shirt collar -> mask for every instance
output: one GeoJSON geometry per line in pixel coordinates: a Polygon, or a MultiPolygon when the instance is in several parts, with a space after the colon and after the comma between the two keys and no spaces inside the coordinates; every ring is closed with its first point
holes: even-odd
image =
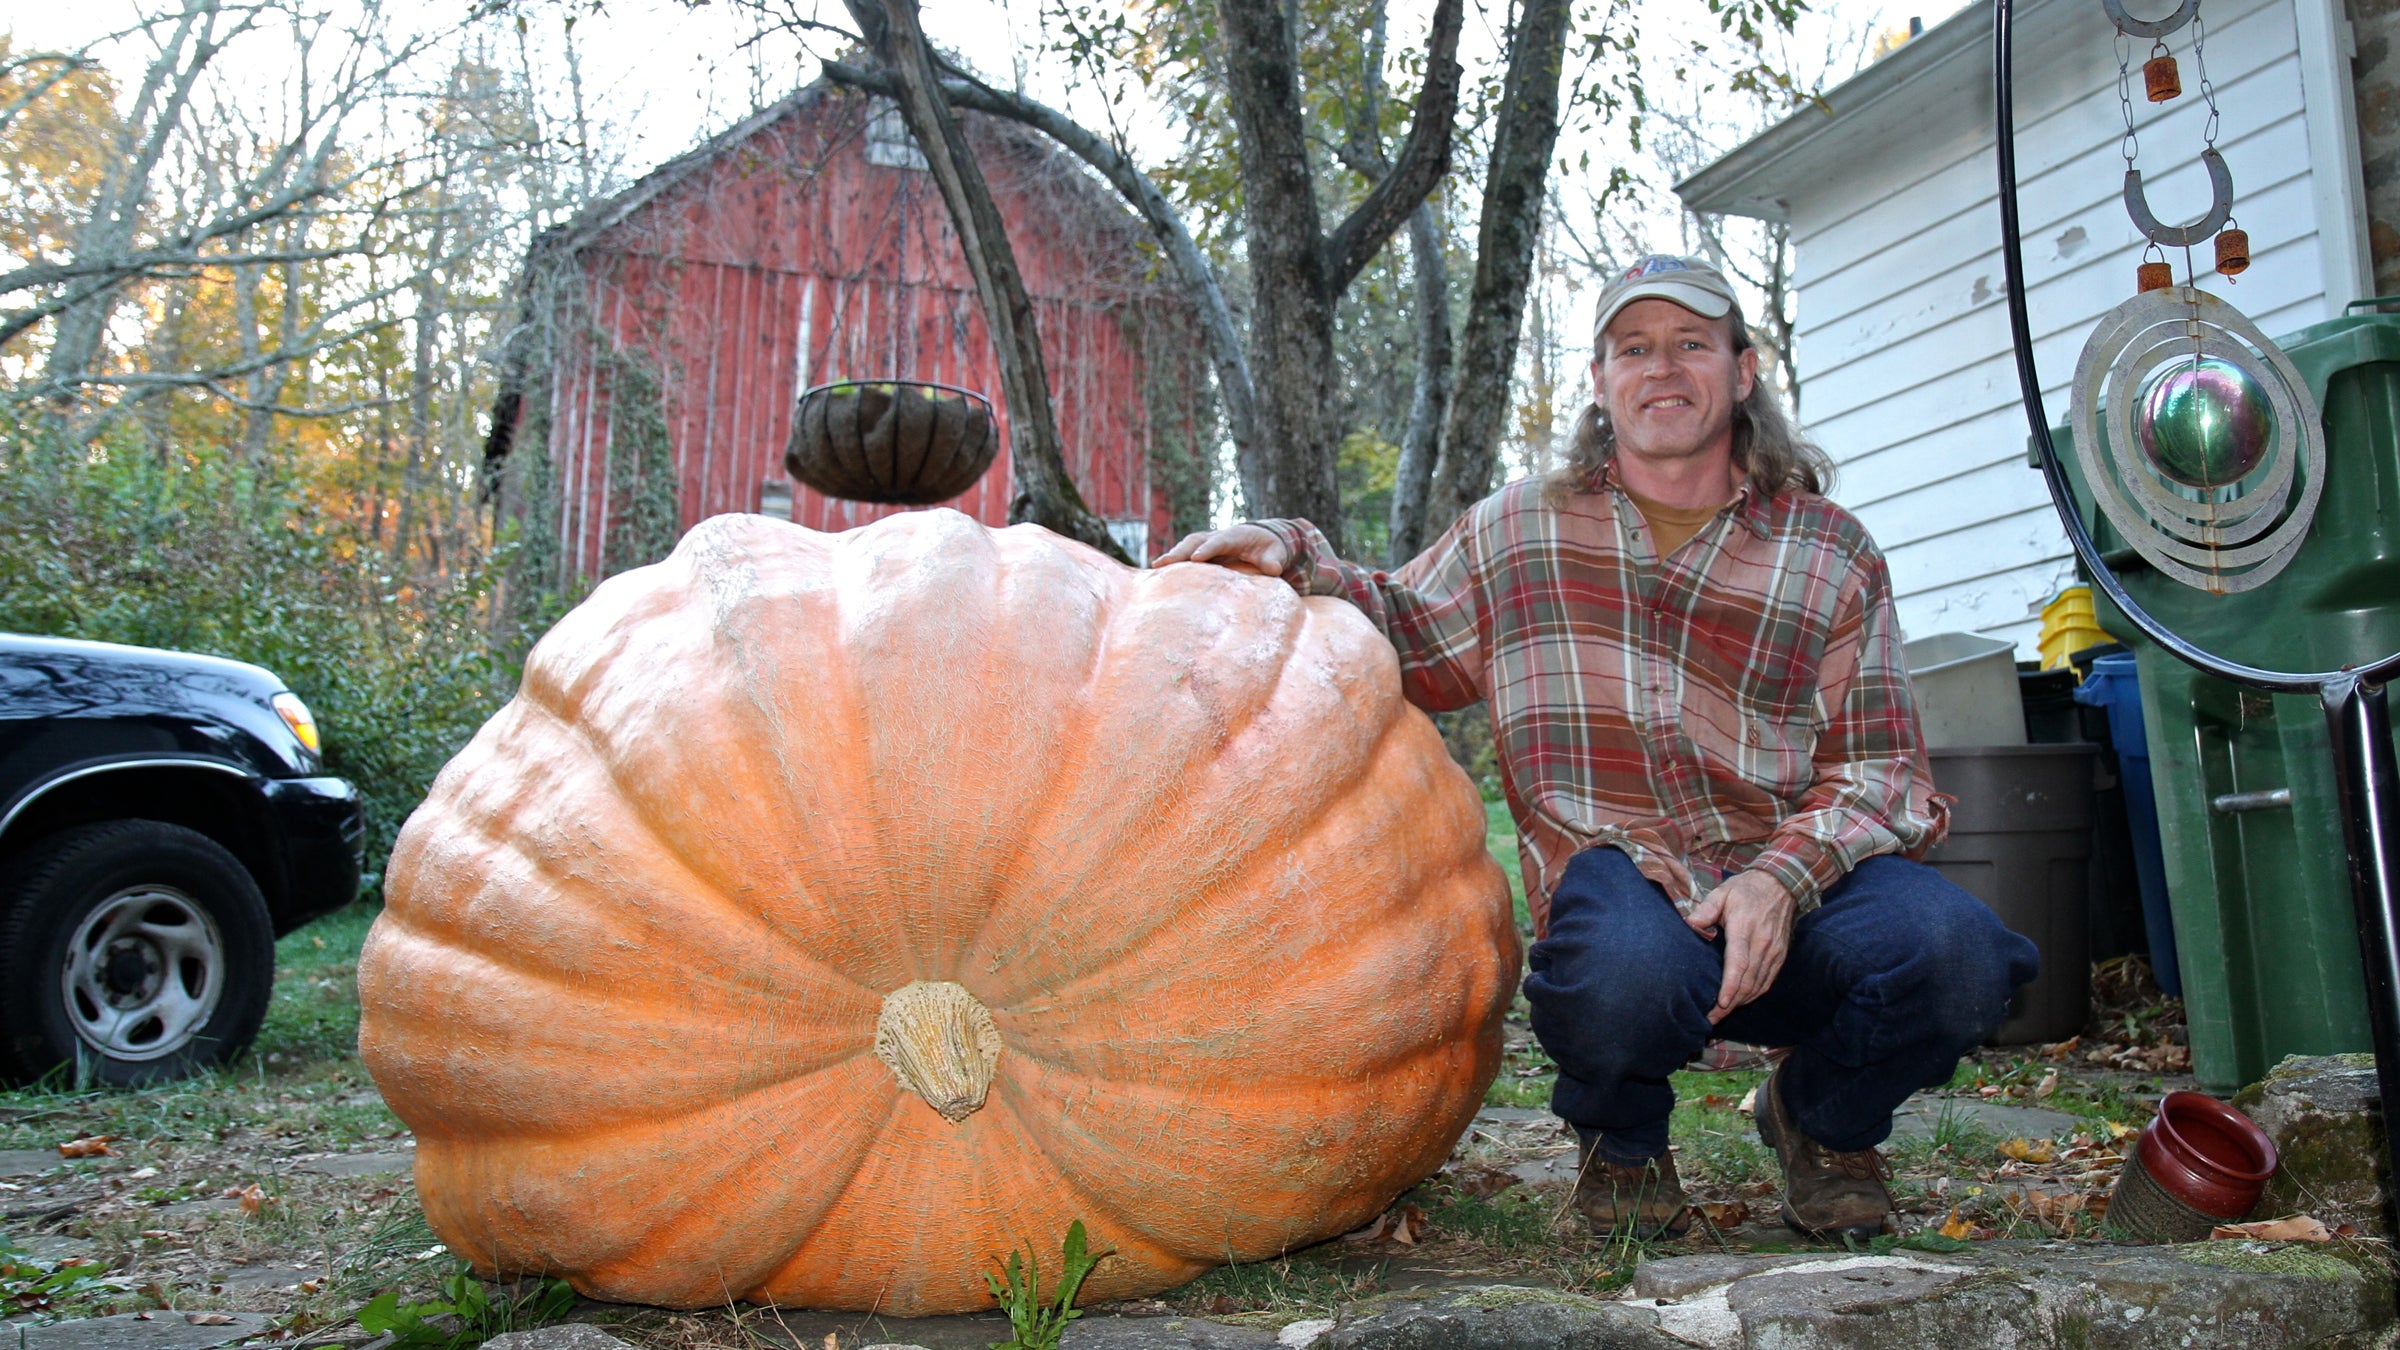
{"type": "MultiPolygon", "coordinates": [[[[1771,534],[1768,499],[1757,492],[1746,475],[1738,487],[1735,497],[1720,511],[1731,511],[1739,522],[1759,540],[1767,540],[1771,534]]],[[[1631,500],[1617,474],[1617,463],[1612,456],[1604,461],[1593,484],[1594,489],[1605,489],[1631,500]]]]}

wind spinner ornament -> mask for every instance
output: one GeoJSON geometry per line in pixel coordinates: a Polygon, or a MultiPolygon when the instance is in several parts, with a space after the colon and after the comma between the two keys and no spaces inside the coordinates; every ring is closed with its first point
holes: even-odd
{"type": "Polygon", "coordinates": [[[2117,31],[2125,207],[2149,245],[2138,271],[2138,293],[2105,316],[2082,350],[2072,387],[2073,440],[2097,506],[2128,544],[2154,568],[2186,585],[2219,594],[2250,590],[2270,580],[2290,562],[2307,536],[2323,486],[2325,449],[2319,409],[2290,360],[2233,305],[2195,286],[2190,249],[2213,238],[2216,270],[2229,278],[2249,266],[2248,236],[2233,221],[2234,190],[2230,170],[2215,146],[2220,120],[2205,65],[2205,30],[2197,0],[2185,0],[2166,18],[2148,22],[2127,15],[2122,0],[2101,0],[2117,31]],[[2133,38],[2152,40],[2143,80],[2149,101],[2165,102],[2181,94],[2180,73],[2164,39],[2191,25],[2198,90],[2208,109],[2201,160],[2213,194],[2209,210],[2185,225],[2163,224],[2150,210],[2143,187],[2130,95],[2133,38]],[[2183,251],[2187,280],[2177,285],[2165,249],[2183,251]]]}
{"type": "MultiPolygon", "coordinates": [[[[2232,307],[2192,286],[2191,247],[2215,230],[2217,270],[2230,277],[2248,264],[2248,240],[2233,223],[2231,178],[2213,149],[2218,117],[2204,66],[2197,0],[2184,0],[2167,19],[2141,25],[2124,14],[2120,0],[2101,0],[2118,27],[2119,90],[2126,121],[2126,206],[2150,243],[2139,273],[2140,294],[2108,315],[2085,352],[2073,389],[2078,452],[2103,513],[2165,576],[2219,593],[2258,587],[2290,561],[2315,512],[2326,458],[2319,411],[2287,359],[2232,307]],[[2144,85],[2163,101],[2180,91],[2179,71],[2152,69],[2166,53],[2163,38],[2188,22],[2196,26],[2192,52],[2209,113],[2204,156],[2216,198],[2210,212],[2186,227],[2162,227],[2150,214],[2136,170],[2128,71],[2133,36],[2153,41],[2144,85]],[[2184,249],[2187,283],[2177,287],[2164,254],[2168,246],[2184,249]],[[2097,435],[2105,401],[2110,436],[2097,435]]],[[[2014,0],[1993,5],[1995,156],[2007,316],[2021,395],[2037,462],[2077,564],[2128,625],[2154,645],[2141,656],[2145,677],[2162,656],[2252,693],[2315,698],[2324,712],[2353,900],[2383,1118],[2400,1121],[2400,779],[2387,688],[2400,678],[2400,652],[2311,671],[2275,670],[2217,655],[2175,632],[2128,590],[2093,537],[2063,466],[2044,404],[2028,306],[2016,156],[2013,63],[2014,0]]],[[[2400,1171],[2400,1132],[2387,1136],[2385,1161],[2400,1171]]]]}

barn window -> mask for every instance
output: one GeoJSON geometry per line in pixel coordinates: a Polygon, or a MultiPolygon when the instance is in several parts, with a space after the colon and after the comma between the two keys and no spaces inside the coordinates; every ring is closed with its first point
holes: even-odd
{"type": "Polygon", "coordinates": [[[1138,566],[1148,562],[1148,522],[1140,519],[1107,520],[1106,524],[1109,534],[1118,545],[1138,566]]]}
{"type": "Polygon", "coordinates": [[[896,103],[886,99],[877,99],[867,125],[865,153],[869,162],[884,166],[925,170],[930,166],[915,142],[896,103]]]}

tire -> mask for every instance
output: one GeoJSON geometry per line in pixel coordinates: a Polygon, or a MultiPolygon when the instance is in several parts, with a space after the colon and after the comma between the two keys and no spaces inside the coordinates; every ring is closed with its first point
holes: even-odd
{"type": "Polygon", "coordinates": [[[274,962],[272,923],[257,884],[238,860],[220,845],[193,830],[154,821],[127,820],[80,827],[46,840],[0,864],[0,1070],[24,1082],[65,1067],[79,1081],[132,1085],[175,1079],[234,1058],[256,1038],[272,993],[274,962]]]}

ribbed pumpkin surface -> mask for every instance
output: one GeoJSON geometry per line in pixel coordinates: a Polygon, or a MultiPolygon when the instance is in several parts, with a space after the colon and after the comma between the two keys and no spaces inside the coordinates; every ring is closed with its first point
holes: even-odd
{"type": "Polygon", "coordinates": [[[688,1307],[738,1300],[911,1315],[990,1306],[981,1277],[996,1256],[1030,1241],[1053,1274],[1059,1237],[1079,1217],[1110,1256],[1086,1285],[1089,1300],[1133,1296],[1355,1228],[1442,1162],[1494,1077],[1519,955],[1502,874],[1483,849],[1483,810],[1426,719],[1401,701],[1392,650],[1350,606],[1207,565],[1136,572],[1030,525],[998,532],[935,510],[832,536],[758,517],[719,517],[694,529],[668,561],[609,579],[534,648],[520,692],[446,769],[401,834],[360,969],[363,1055],[387,1100],[418,1137],[417,1183],[434,1232],[483,1271],[556,1273],[595,1298],[688,1307]],[[954,1124],[904,1085],[874,1047],[886,996],[917,982],[961,985],[1000,1033],[987,1099],[954,1124]]]}

